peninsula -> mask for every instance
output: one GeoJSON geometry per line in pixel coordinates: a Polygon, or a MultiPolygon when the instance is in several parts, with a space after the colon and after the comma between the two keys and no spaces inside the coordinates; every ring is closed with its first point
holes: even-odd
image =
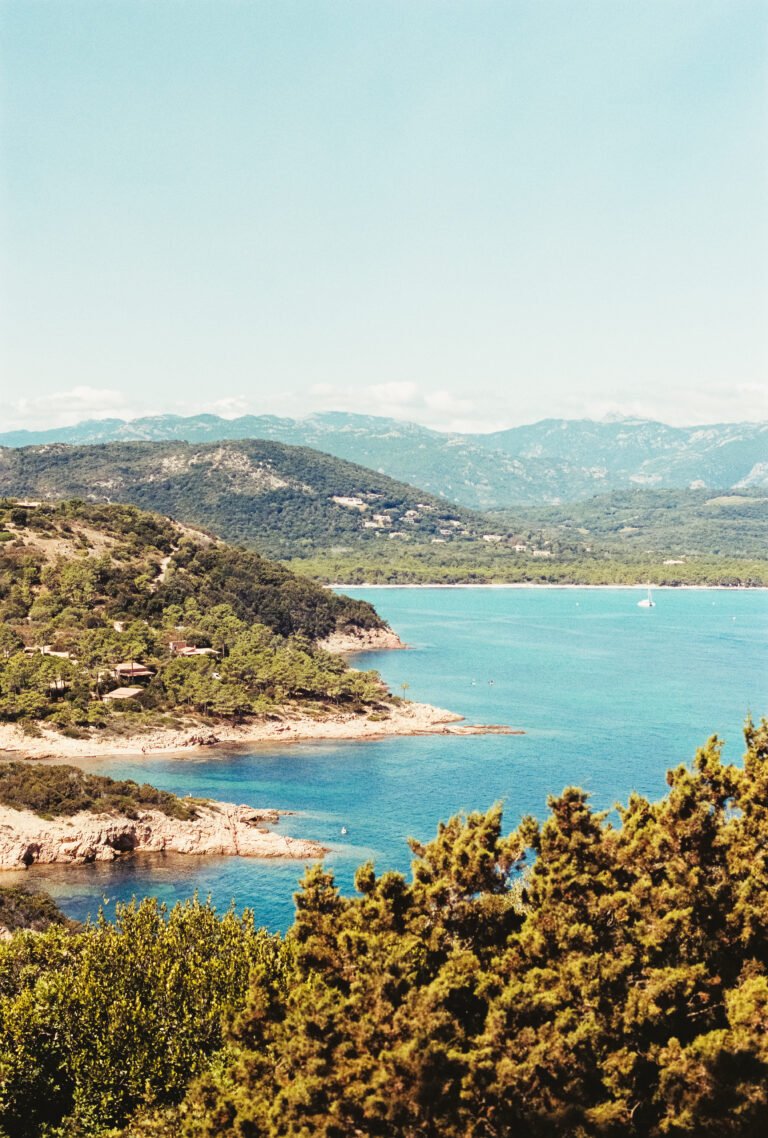
{"type": "Polygon", "coordinates": [[[204,533],[126,505],[0,501],[0,749],[37,758],[186,751],[197,746],[269,743],[319,739],[359,739],[395,735],[487,731],[487,727],[466,725],[452,712],[404,700],[391,693],[376,672],[352,669],[346,656],[365,651],[406,647],[370,604],[335,594],[256,554],[235,548],[204,533]]]}
{"type": "Polygon", "coordinates": [[[281,812],[207,800],[183,799],[154,787],[85,773],[74,767],[11,762],[0,765],[0,871],[40,863],[80,864],[114,859],[138,852],[170,852],[194,855],[220,855],[307,860],[322,857],[328,850],[318,843],[282,835],[270,828],[278,823],[281,812]]]}
{"type": "Polygon", "coordinates": [[[90,757],[115,755],[136,756],[163,753],[179,753],[216,746],[239,746],[328,740],[372,740],[390,736],[494,734],[523,734],[504,725],[466,724],[460,715],[430,705],[400,700],[371,713],[337,712],[316,717],[287,710],[283,715],[237,723],[190,720],[171,727],[144,727],[133,733],[88,732],[82,738],[67,736],[41,725],[32,736],[16,725],[0,724],[0,752],[19,753],[36,759],[59,758],[85,759],[90,757]]]}

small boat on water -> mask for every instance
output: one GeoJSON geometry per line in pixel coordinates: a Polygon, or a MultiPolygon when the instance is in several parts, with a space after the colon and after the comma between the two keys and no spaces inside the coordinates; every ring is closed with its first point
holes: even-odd
{"type": "Polygon", "coordinates": [[[655,607],[655,603],[652,598],[651,590],[652,589],[648,588],[647,593],[647,597],[637,602],[638,607],[648,608],[655,607]]]}
{"type": "Polygon", "coordinates": [[[348,834],[348,830],[347,826],[342,826],[340,832],[342,836],[344,836],[348,834]]]}

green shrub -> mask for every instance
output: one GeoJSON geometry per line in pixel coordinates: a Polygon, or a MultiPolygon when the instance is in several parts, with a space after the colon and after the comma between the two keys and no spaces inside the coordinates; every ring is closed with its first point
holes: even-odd
{"type": "Polygon", "coordinates": [[[105,776],[94,775],[68,765],[49,766],[43,763],[16,762],[0,763],[0,804],[19,810],[24,809],[49,816],[67,816],[83,811],[97,812],[116,811],[133,817],[141,810],[154,809],[180,820],[190,820],[197,816],[194,800],[183,799],[147,784],[140,785],[130,780],[115,780],[105,776]]]}
{"type": "Polygon", "coordinates": [[[58,1138],[102,1134],[109,1126],[124,1122],[134,1110],[179,1101],[191,1078],[203,1068],[222,1043],[222,1020],[233,1016],[244,1005],[249,973],[256,966],[274,976],[281,974],[285,952],[277,939],[255,929],[251,913],[218,915],[212,907],[195,899],[168,910],[152,898],[116,908],[114,924],[100,916],[96,924],[74,934],[57,927],[34,937],[23,935],[0,947],[0,1131],[13,1138],[58,1138]]]}

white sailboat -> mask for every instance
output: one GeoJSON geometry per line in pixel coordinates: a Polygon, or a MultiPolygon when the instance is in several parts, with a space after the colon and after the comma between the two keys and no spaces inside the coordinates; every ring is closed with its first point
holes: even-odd
{"type": "Polygon", "coordinates": [[[637,602],[638,607],[648,608],[655,607],[655,603],[652,598],[651,590],[652,589],[648,588],[647,593],[647,597],[637,602]]]}

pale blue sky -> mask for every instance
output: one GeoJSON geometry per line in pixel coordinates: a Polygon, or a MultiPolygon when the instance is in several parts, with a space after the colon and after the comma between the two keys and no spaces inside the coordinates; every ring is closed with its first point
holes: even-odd
{"type": "Polygon", "coordinates": [[[486,429],[547,417],[637,413],[679,423],[767,418],[768,211],[768,4],[735,0],[250,0],[2,0],[2,87],[3,427],[52,425],[93,415],[208,410],[301,414],[331,408],[394,414],[443,428],[486,429]]]}

